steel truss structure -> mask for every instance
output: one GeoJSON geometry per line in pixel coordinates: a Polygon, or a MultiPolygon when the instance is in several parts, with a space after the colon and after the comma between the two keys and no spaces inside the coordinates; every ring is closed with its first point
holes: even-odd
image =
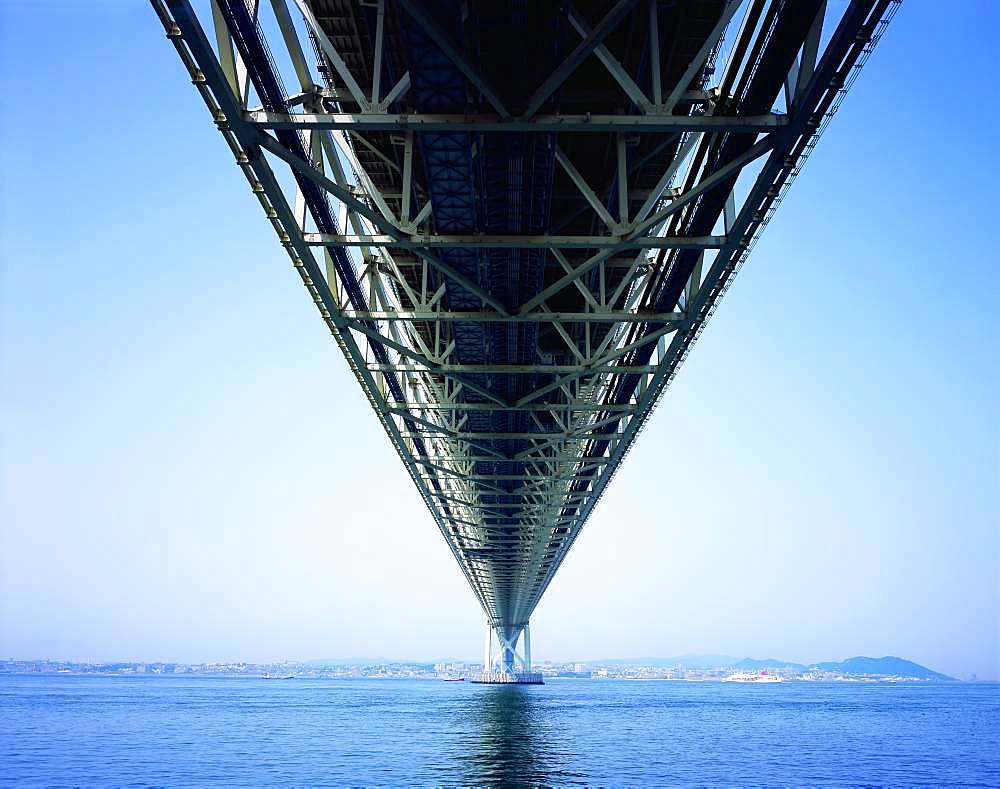
{"type": "Polygon", "coordinates": [[[493,670],[490,629],[500,642],[499,670],[530,669],[530,649],[516,650],[529,618],[643,425],[697,338],[896,9],[896,0],[852,0],[840,17],[831,19],[824,0],[589,0],[532,3],[438,0],[210,0],[203,25],[187,0],[150,0],[169,38],[474,591],[487,617],[486,672],[493,670]]]}

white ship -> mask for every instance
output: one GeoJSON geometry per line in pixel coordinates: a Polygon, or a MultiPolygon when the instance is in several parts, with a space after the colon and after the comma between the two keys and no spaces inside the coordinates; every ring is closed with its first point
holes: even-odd
{"type": "Polygon", "coordinates": [[[723,682],[765,683],[780,682],[783,681],[781,677],[774,674],[768,674],[764,669],[758,673],[742,672],[736,672],[723,678],[723,682]]]}

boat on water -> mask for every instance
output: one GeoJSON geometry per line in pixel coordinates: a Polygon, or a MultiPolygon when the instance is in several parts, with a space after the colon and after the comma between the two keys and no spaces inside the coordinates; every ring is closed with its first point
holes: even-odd
{"type": "Polygon", "coordinates": [[[466,678],[462,677],[451,678],[449,677],[443,677],[441,681],[450,682],[464,682],[466,678]]]}
{"type": "Polygon", "coordinates": [[[764,669],[758,673],[746,672],[736,672],[723,678],[723,682],[760,683],[766,683],[783,682],[782,678],[774,674],[768,674],[764,669]]]}
{"type": "Polygon", "coordinates": [[[261,675],[261,679],[270,680],[286,680],[293,679],[296,677],[293,675],[274,675],[267,673],[261,675]]]}

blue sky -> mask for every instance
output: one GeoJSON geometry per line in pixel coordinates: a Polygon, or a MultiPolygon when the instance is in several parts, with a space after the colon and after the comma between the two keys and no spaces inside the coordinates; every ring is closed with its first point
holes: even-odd
{"type": "MultiPolygon", "coordinates": [[[[445,545],[267,225],[146,3],[29,3],[0,4],[0,72],[25,106],[0,112],[0,656],[99,659],[253,660],[368,655],[423,658],[478,655],[482,616],[445,545]]],[[[913,0],[905,4],[548,591],[531,624],[537,658],[597,658],[711,652],[803,661],[895,653],[952,674],[1000,677],[1000,583],[997,254],[988,232],[995,221],[997,107],[984,96],[999,15],[992,3],[935,4],[913,0]]]]}

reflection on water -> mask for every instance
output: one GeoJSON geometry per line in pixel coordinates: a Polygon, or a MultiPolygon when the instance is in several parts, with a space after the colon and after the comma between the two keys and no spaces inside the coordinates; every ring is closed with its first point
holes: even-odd
{"type": "Polygon", "coordinates": [[[557,781],[561,759],[556,759],[548,727],[541,714],[537,693],[544,690],[536,687],[509,685],[485,685],[477,688],[476,698],[470,705],[469,732],[470,736],[467,766],[468,781],[473,784],[487,782],[503,784],[549,784],[557,781]]]}
{"type": "Polygon", "coordinates": [[[246,678],[137,675],[130,677],[0,675],[0,785],[65,786],[175,785],[190,786],[435,785],[504,786],[625,785],[967,785],[1000,786],[1000,686],[974,683],[919,684],[779,683],[764,688],[730,683],[555,681],[543,687],[489,686],[424,681],[338,680],[267,682],[246,678]]]}

